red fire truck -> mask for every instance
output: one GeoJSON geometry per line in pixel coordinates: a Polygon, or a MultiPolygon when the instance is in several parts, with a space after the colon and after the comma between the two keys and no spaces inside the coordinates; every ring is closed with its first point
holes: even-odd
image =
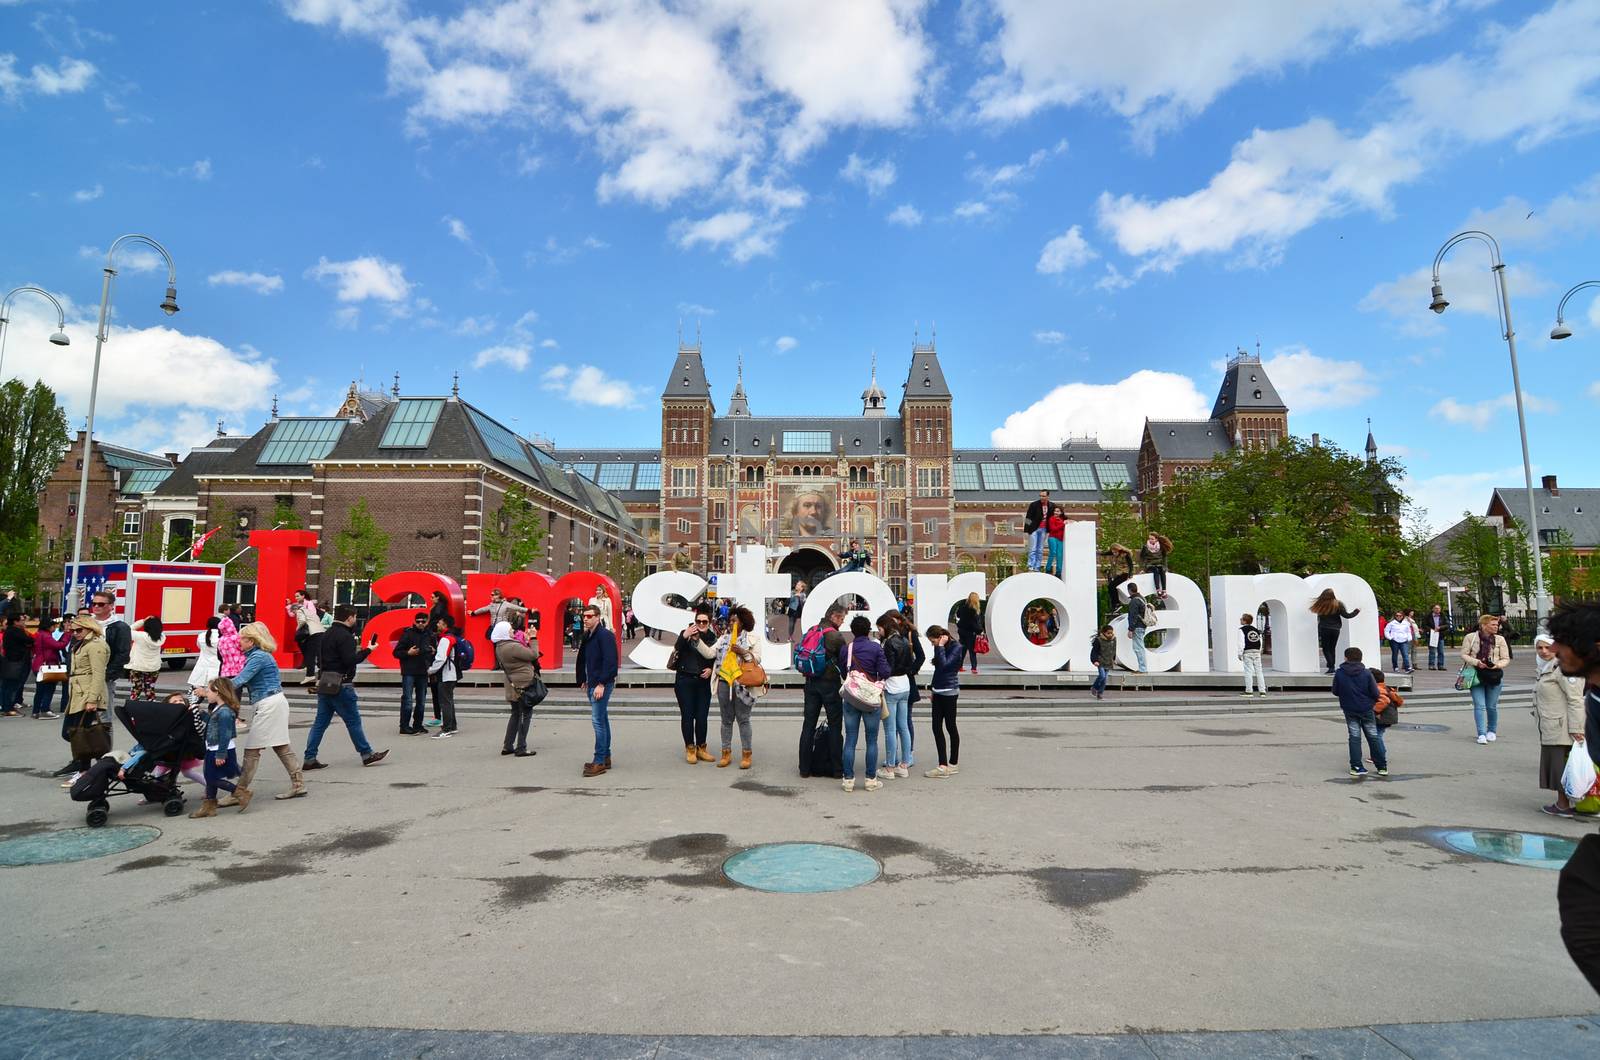
{"type": "MultiPolygon", "coordinates": [[[[165,636],[162,652],[169,669],[181,668],[184,660],[198,656],[198,638],[223,601],[224,565],[193,562],[134,561],[101,561],[79,564],[82,599],[102,590],[111,592],[115,599],[114,613],[129,623],[153,616],[161,618],[165,636]]],[[[64,571],[63,600],[71,589],[72,568],[69,564],[64,571]]]]}

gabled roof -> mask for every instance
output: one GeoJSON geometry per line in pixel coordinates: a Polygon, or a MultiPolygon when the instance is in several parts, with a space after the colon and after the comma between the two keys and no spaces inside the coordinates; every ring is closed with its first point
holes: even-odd
{"type": "Polygon", "coordinates": [[[1233,411],[1256,411],[1287,412],[1287,408],[1270,381],[1259,359],[1241,353],[1229,362],[1211,414],[1213,420],[1233,411]]]}
{"type": "Polygon", "coordinates": [[[676,399],[704,399],[708,401],[712,398],[710,387],[705,372],[699,345],[689,346],[681,344],[674,365],[662,393],[663,400],[676,399]]]}
{"type": "Polygon", "coordinates": [[[173,463],[165,457],[102,442],[96,442],[95,445],[104,460],[112,467],[120,471],[129,471],[143,469],[173,469],[173,463]]]}
{"type": "MultiPolygon", "coordinates": [[[[1600,548],[1600,489],[1560,487],[1556,495],[1537,485],[1533,492],[1535,502],[1538,506],[1538,525],[1543,539],[1552,531],[1566,531],[1574,548],[1600,548]]],[[[1529,525],[1527,490],[1519,486],[1494,489],[1488,511],[1493,512],[1497,502],[1525,528],[1529,525]]]]}
{"type": "Polygon", "coordinates": [[[903,399],[950,399],[952,395],[940,364],[934,343],[914,344],[909,372],[903,399]]]}
{"type": "Polygon", "coordinates": [[[1146,421],[1146,432],[1158,456],[1163,459],[1209,459],[1230,449],[1231,443],[1218,420],[1203,420],[1146,421]]]}

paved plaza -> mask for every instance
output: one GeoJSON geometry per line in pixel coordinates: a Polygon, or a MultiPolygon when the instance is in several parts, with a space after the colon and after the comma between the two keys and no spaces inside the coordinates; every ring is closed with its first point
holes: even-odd
{"type": "MultiPolygon", "coordinates": [[[[302,1025],[629,1038],[402,1037],[338,1030],[353,1055],[507,1055],[572,1048],[574,1055],[829,1055],[946,1055],[901,1045],[900,1038],[941,1035],[956,1056],[1069,1044],[1088,1055],[1199,1055],[1542,1055],[1547,1033],[1592,1049],[1600,1005],[1558,940],[1554,871],[1471,859],[1430,843],[1430,828],[1525,830],[1578,838],[1594,826],[1540,815],[1535,730],[1525,700],[1508,691],[1498,744],[1477,746],[1462,698],[1424,693],[1389,739],[1393,776],[1353,783],[1345,774],[1344,729],[1330,703],[1307,700],[1299,713],[1260,714],[1213,697],[1187,713],[1122,719],[981,707],[963,714],[960,776],[895,780],[872,794],[795,773],[798,709],[782,702],[756,714],[756,766],[748,772],[683,763],[675,719],[620,712],[614,723],[616,770],[594,781],[578,776],[592,739],[587,721],[569,715],[535,721],[536,758],[498,756],[503,717],[485,700],[450,741],[393,736],[394,714],[373,713],[368,732],[394,752],[380,767],[362,768],[336,725],[305,800],[273,802],[285,779],[264,761],[250,812],[193,821],[114,799],[109,827],[146,826],[160,833],[132,850],[72,863],[0,868],[0,980],[5,986],[0,1052],[41,1056],[9,1047],[59,1026],[62,1035],[191,1043],[195,1025],[51,1016],[46,1010],[302,1025]],[[778,841],[842,844],[878,859],[882,877],[857,889],[821,894],[772,894],[730,884],[721,866],[737,850],[778,841]],[[1531,1019],[1430,1032],[1349,1030],[1306,1038],[1168,1037],[1199,1031],[1306,1030],[1531,1019]],[[773,1039],[733,1051],[683,1036],[849,1036],[815,1049],[773,1039]],[[1498,1043],[1494,1052],[1449,1051],[1498,1043]]],[[[46,774],[65,758],[53,723],[0,722],[0,840],[83,826],[83,813],[46,774]]],[[[313,1056],[334,1038],[255,1027],[244,1053],[282,1038],[313,1056]]],[[[932,764],[924,714],[917,765],[932,764]]]]}

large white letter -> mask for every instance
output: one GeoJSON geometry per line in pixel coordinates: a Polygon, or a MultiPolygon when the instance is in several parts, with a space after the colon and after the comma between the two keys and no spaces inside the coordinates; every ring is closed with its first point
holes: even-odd
{"type": "MultiPolygon", "coordinates": [[[[647,576],[634,587],[632,600],[637,619],[645,626],[665,631],[674,636],[694,622],[693,610],[668,605],[663,597],[673,594],[691,601],[706,588],[708,582],[693,573],[667,570],[647,576]]],[[[628,656],[635,664],[648,669],[665,670],[672,648],[652,637],[645,637],[628,656]]]]}
{"type": "Polygon", "coordinates": [[[925,630],[931,625],[950,626],[954,638],[954,630],[949,611],[975,591],[981,599],[987,597],[986,575],[980,571],[960,573],[953,578],[940,574],[916,574],[914,611],[916,616],[917,634],[922,644],[927,659],[920,673],[932,673],[932,646],[925,636],[925,630]]]}
{"type": "Polygon", "coordinates": [[[1360,649],[1369,667],[1376,665],[1380,657],[1380,634],[1377,621],[1378,607],[1374,592],[1361,577],[1347,573],[1313,575],[1304,580],[1313,598],[1325,589],[1333,589],[1347,611],[1361,611],[1357,618],[1343,620],[1340,638],[1336,650],[1336,663],[1341,662],[1344,649],[1354,646],[1360,649]]]}
{"type": "Polygon", "coordinates": [[[768,603],[773,598],[787,598],[791,591],[792,581],[790,575],[767,571],[767,550],[763,545],[737,547],[734,554],[733,573],[719,574],[717,581],[719,596],[749,608],[762,626],[763,633],[762,666],[769,671],[787,670],[791,664],[791,647],[787,642],[777,643],[771,637],[771,624],[768,603]]]}
{"type": "Polygon", "coordinates": [[[1271,669],[1275,672],[1315,672],[1321,669],[1318,653],[1315,617],[1308,608],[1320,589],[1313,591],[1304,579],[1286,572],[1259,575],[1217,576],[1211,579],[1213,666],[1219,671],[1241,673],[1244,665],[1238,657],[1243,642],[1239,633],[1239,617],[1244,614],[1256,615],[1263,606],[1267,608],[1271,634],[1271,669]]]}
{"type": "Polygon", "coordinates": [[[1047,673],[1057,670],[1067,662],[1072,653],[1070,638],[1083,630],[1075,629],[1068,601],[1068,588],[1059,577],[1039,572],[1024,572],[1005,579],[996,586],[990,595],[986,616],[986,626],[992,650],[1011,665],[1026,672],[1047,673]],[[1028,639],[1022,627],[1022,616],[1027,605],[1034,600],[1044,600],[1056,605],[1060,618],[1056,637],[1044,644],[1035,644],[1028,639]]]}
{"type": "Polygon", "coordinates": [[[843,629],[847,630],[855,615],[862,615],[875,624],[878,615],[896,608],[897,602],[891,589],[881,580],[868,572],[839,572],[828,577],[812,588],[802,612],[801,630],[809,630],[824,618],[830,606],[843,597],[861,597],[866,600],[867,610],[846,613],[843,629]]]}
{"type": "MultiPolygon", "coordinates": [[[[1207,609],[1203,594],[1194,582],[1182,576],[1168,573],[1167,597],[1162,608],[1150,607],[1147,611],[1147,632],[1166,630],[1161,646],[1146,649],[1150,673],[1158,673],[1180,668],[1187,673],[1202,673],[1210,670],[1210,653],[1208,647],[1207,609]]],[[[1124,613],[1113,621],[1118,647],[1118,661],[1133,670],[1137,670],[1137,663],[1127,631],[1127,617],[1124,613]]],[[[1123,602],[1130,598],[1126,587],[1135,583],[1147,598],[1154,592],[1153,575],[1147,573],[1138,575],[1119,586],[1118,593],[1123,602]]]]}

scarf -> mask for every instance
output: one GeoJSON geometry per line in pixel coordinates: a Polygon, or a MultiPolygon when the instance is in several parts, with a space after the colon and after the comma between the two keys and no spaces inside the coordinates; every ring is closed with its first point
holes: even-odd
{"type": "Polygon", "coordinates": [[[490,639],[492,643],[496,643],[507,640],[513,639],[510,623],[506,621],[501,621],[496,623],[491,632],[490,639]]]}
{"type": "Polygon", "coordinates": [[[1495,637],[1480,629],[1478,636],[1478,647],[1477,656],[1480,662],[1487,664],[1492,663],[1495,637]]]}

